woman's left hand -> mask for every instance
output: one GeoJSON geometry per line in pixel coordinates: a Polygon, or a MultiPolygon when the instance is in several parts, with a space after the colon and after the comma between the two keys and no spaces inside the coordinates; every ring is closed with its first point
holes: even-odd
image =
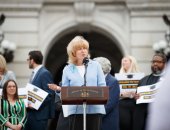
{"type": "Polygon", "coordinates": [[[61,87],[55,84],[48,84],[48,87],[53,90],[56,91],[61,91],[61,87]]]}

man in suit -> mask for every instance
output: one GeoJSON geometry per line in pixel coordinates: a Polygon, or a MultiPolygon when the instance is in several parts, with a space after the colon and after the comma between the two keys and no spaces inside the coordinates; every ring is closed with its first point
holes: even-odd
{"type": "Polygon", "coordinates": [[[155,99],[153,103],[149,106],[149,113],[150,113],[148,117],[147,126],[147,130],[169,130],[170,128],[170,114],[168,114],[170,109],[170,101],[169,103],[170,95],[169,93],[170,91],[169,79],[170,75],[170,61],[166,69],[166,73],[162,80],[158,85],[160,87],[155,97],[155,99]]]}
{"type": "MultiPolygon", "coordinates": [[[[151,85],[159,82],[160,80],[161,82],[161,79],[165,72],[164,70],[166,66],[167,60],[166,56],[165,55],[165,54],[160,53],[156,53],[153,57],[151,63],[151,67],[152,73],[144,77],[139,81],[138,86],[138,87],[142,87],[147,85],[151,85]]],[[[148,117],[148,115],[151,113],[148,113],[148,107],[149,103],[142,103],[140,104],[136,104],[134,112],[133,123],[133,130],[146,130],[146,121],[148,117]]],[[[141,96],[138,94],[137,94],[135,95],[135,99],[137,99],[141,96]]]]}
{"type": "Polygon", "coordinates": [[[49,84],[53,83],[53,79],[51,74],[46,68],[42,66],[43,56],[41,52],[39,51],[30,51],[28,55],[28,57],[27,61],[30,69],[33,69],[33,74],[31,75],[30,82],[32,84],[47,92],[48,94],[48,95],[38,110],[33,109],[33,107],[29,105],[28,104],[27,112],[27,116],[28,116],[26,125],[24,130],[47,130],[48,119],[52,118],[55,114],[54,95],[55,94],[54,91],[53,91],[48,88],[48,84],[49,84]]]}

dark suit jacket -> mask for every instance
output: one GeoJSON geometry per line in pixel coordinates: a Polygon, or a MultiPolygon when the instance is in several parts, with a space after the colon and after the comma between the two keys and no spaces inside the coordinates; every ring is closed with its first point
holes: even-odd
{"type": "MultiPolygon", "coordinates": [[[[133,130],[146,130],[146,123],[148,115],[148,103],[142,103],[140,104],[136,104],[135,107],[134,115],[133,130]]],[[[142,86],[154,84],[158,82],[160,78],[160,76],[156,76],[152,74],[151,74],[149,75],[148,75],[143,78],[139,81],[138,87],[142,87],[142,86]]]]}
{"type": "Polygon", "coordinates": [[[28,116],[32,116],[35,117],[36,120],[42,120],[51,118],[55,116],[55,111],[54,98],[55,100],[54,95],[55,95],[54,91],[53,91],[48,88],[48,84],[51,83],[53,83],[53,79],[51,74],[45,67],[41,67],[35,76],[32,82],[32,84],[42,89],[47,92],[48,92],[48,95],[40,107],[39,110],[29,109],[28,110],[28,116]]]}
{"type": "Polygon", "coordinates": [[[110,74],[108,74],[105,79],[106,79],[106,84],[109,88],[109,99],[106,105],[105,106],[106,111],[106,115],[103,116],[102,121],[102,125],[101,130],[119,130],[119,98],[120,90],[118,81],[110,74]]]}

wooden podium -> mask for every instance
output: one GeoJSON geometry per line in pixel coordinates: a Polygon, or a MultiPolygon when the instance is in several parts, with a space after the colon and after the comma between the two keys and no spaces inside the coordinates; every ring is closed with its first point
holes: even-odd
{"type": "Polygon", "coordinates": [[[97,87],[91,86],[93,87],[88,86],[82,87],[78,86],[80,87],[62,87],[61,90],[61,96],[62,104],[68,104],[66,105],[77,104],[83,104],[83,102],[86,102],[86,104],[106,104],[109,96],[109,87],[105,86],[106,87],[97,87]]]}
{"type": "Polygon", "coordinates": [[[91,86],[93,87],[88,86],[76,87],[77,86],[73,87],[73,86],[71,87],[62,87],[61,90],[61,100],[63,105],[66,104],[64,105],[78,104],[83,105],[83,130],[86,130],[86,105],[89,104],[89,105],[91,104],[95,105],[96,104],[106,104],[109,97],[109,87],[105,86],[106,87],[99,87],[91,86]]]}

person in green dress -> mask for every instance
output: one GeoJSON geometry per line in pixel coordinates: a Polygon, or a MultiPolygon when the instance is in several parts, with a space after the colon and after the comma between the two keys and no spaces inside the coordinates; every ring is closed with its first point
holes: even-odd
{"type": "Polygon", "coordinates": [[[18,88],[16,82],[13,80],[7,80],[4,85],[3,88],[2,92],[2,96],[0,110],[0,130],[21,130],[23,129],[26,122],[26,108],[23,100],[21,99],[19,99],[18,92],[18,88]]]}

